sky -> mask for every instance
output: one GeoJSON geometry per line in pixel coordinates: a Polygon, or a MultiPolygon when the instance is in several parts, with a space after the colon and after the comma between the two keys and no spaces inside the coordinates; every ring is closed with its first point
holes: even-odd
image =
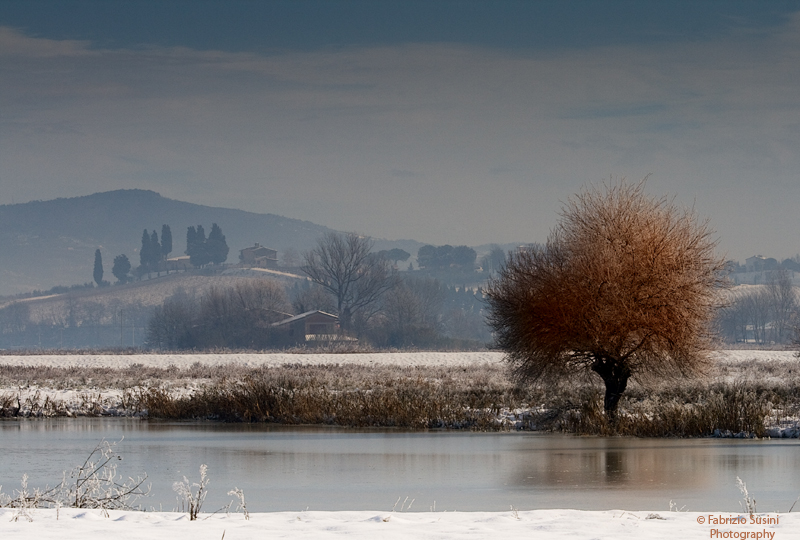
{"type": "Polygon", "coordinates": [[[635,182],[649,175],[647,191],[654,196],[670,196],[709,220],[718,237],[720,254],[741,261],[756,253],[781,259],[800,253],[800,2],[509,1],[237,1],[4,1],[0,2],[0,205],[120,189],[150,189],[174,199],[308,220],[337,229],[390,239],[413,239],[438,245],[545,241],[566,199],[587,186],[624,178],[635,182]]]}

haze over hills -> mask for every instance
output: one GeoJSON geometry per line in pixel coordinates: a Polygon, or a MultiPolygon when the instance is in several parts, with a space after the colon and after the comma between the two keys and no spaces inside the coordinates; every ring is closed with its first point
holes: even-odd
{"type": "MultiPolygon", "coordinates": [[[[125,253],[135,267],[139,264],[139,251],[143,229],[156,230],[160,236],[162,224],[170,225],[173,236],[173,250],[170,256],[184,255],[188,226],[202,224],[208,233],[212,223],[217,223],[222,229],[230,249],[227,262],[237,262],[239,250],[256,243],[278,250],[280,254],[291,247],[299,253],[314,247],[317,238],[332,229],[312,223],[271,214],[260,214],[233,209],[204,206],[166,198],[153,191],[141,190],[119,190],[78,197],[0,206],[0,295],[14,294],[91,281],[95,249],[100,248],[105,268],[104,279],[113,280],[111,269],[113,257],[125,253]]],[[[376,239],[376,249],[402,248],[414,255],[422,243],[411,240],[392,241],[376,239]]]]}

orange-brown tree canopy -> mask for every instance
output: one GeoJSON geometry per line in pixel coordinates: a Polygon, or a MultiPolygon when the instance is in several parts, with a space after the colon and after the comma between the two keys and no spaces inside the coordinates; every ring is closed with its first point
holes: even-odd
{"type": "Polygon", "coordinates": [[[521,249],[509,256],[503,269],[487,288],[490,310],[489,320],[499,346],[506,351],[516,375],[523,379],[546,381],[594,371],[606,384],[605,410],[613,414],[630,376],[678,376],[700,371],[707,365],[710,341],[709,326],[715,307],[715,290],[719,283],[723,261],[714,255],[715,243],[707,222],[698,220],[694,211],[678,208],[670,198],[651,198],[645,194],[645,182],[630,184],[623,182],[590,188],[569,199],[545,246],[521,249]]]}

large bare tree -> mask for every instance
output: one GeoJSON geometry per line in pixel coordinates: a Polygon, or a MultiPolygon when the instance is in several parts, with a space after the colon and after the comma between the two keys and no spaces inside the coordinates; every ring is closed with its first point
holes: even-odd
{"type": "Polygon", "coordinates": [[[618,404],[630,377],[668,376],[673,377],[702,371],[707,365],[711,337],[709,327],[717,303],[716,287],[721,283],[722,260],[714,255],[715,242],[706,221],[700,221],[692,210],[681,209],[669,198],[651,198],[645,194],[645,183],[629,184],[623,181],[600,188],[590,188],[569,199],[545,246],[535,246],[512,253],[497,277],[491,281],[487,292],[490,309],[489,322],[499,346],[505,350],[516,375],[523,380],[550,381],[578,375],[597,374],[605,384],[604,408],[609,419],[615,420],[618,404]]]}
{"type": "Polygon", "coordinates": [[[351,330],[354,315],[359,314],[362,319],[368,319],[382,294],[393,287],[398,282],[395,273],[386,259],[371,253],[373,242],[370,238],[352,233],[342,233],[330,232],[318,239],[316,248],[304,254],[304,265],[302,269],[312,281],[318,284],[332,294],[336,301],[337,311],[342,329],[351,330]]]}

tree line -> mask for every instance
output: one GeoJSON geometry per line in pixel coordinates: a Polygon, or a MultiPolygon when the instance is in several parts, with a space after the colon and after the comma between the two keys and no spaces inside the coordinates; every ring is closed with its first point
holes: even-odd
{"type": "Polygon", "coordinates": [[[721,336],[730,343],[783,344],[791,343],[796,337],[796,330],[800,325],[800,300],[796,288],[792,285],[791,272],[782,268],[769,273],[766,284],[757,286],[745,286],[745,290],[732,298],[722,307],[717,316],[717,323],[721,336]]]}
{"type": "Polygon", "coordinates": [[[271,280],[263,279],[251,279],[229,287],[215,287],[199,297],[191,296],[181,291],[166,299],[162,305],[155,308],[148,324],[147,337],[149,346],[167,350],[225,348],[263,349],[276,345],[271,324],[289,317],[290,304],[284,287],[271,280]]]}
{"type": "Polygon", "coordinates": [[[407,257],[407,253],[372,252],[373,239],[353,233],[344,234],[331,232],[318,239],[317,246],[303,254],[302,270],[309,279],[284,289],[264,278],[248,284],[215,289],[198,298],[190,298],[182,294],[169,299],[156,309],[149,325],[149,342],[155,347],[185,349],[216,347],[241,348],[279,347],[286,344],[283,335],[275,331],[271,324],[294,315],[316,310],[337,315],[341,334],[380,347],[402,347],[481,346],[492,339],[485,322],[483,290],[446,285],[434,278],[409,275],[402,277],[395,267],[396,261],[407,257]]]}
{"type": "MultiPolygon", "coordinates": [[[[164,224],[161,229],[161,239],[155,229],[150,232],[145,228],[142,233],[139,254],[139,266],[134,269],[129,258],[126,254],[117,255],[113,260],[112,273],[120,285],[126,283],[134,277],[141,279],[145,274],[159,273],[163,271],[170,272],[169,268],[165,263],[173,249],[173,239],[170,225],[164,224]]],[[[207,238],[202,225],[188,227],[185,254],[189,256],[191,265],[196,268],[200,268],[209,264],[223,264],[227,259],[229,250],[223,230],[214,222],[207,238]]],[[[93,276],[95,283],[99,286],[109,285],[108,281],[103,280],[104,273],[101,250],[96,249],[93,270],[93,276]]]]}

